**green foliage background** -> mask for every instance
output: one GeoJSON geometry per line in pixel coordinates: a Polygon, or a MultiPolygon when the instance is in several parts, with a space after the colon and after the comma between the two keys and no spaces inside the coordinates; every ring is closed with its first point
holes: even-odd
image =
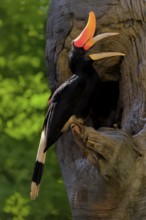
{"type": "Polygon", "coordinates": [[[70,213],[66,193],[58,165],[55,150],[52,148],[48,153],[47,158],[47,162],[39,196],[36,201],[30,201],[29,195],[32,172],[36,155],[42,124],[48,104],[47,100],[50,94],[48,86],[45,68],[45,32],[47,17],[49,6],[49,0],[1,0],[0,7],[0,101],[0,188],[0,220],[18,220],[33,219],[37,220],[54,219],[70,219],[70,213]]]}

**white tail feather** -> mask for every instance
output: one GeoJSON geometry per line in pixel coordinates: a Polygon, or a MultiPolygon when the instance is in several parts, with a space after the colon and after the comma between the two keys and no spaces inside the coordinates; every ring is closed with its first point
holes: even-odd
{"type": "Polygon", "coordinates": [[[31,183],[31,187],[30,196],[31,200],[35,200],[38,196],[39,190],[39,186],[41,185],[38,185],[34,182],[31,183]]]}
{"type": "Polygon", "coordinates": [[[46,153],[44,153],[44,150],[46,146],[46,137],[44,129],[41,134],[41,137],[38,149],[37,154],[36,160],[44,164],[46,159],[46,153]]]}

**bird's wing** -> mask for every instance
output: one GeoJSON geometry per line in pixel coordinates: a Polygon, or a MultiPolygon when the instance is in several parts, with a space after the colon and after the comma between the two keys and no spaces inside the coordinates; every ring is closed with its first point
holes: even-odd
{"type": "Polygon", "coordinates": [[[59,87],[54,93],[51,100],[51,104],[50,105],[44,121],[44,127],[46,135],[46,146],[45,150],[46,150],[58,139],[61,134],[61,130],[65,124],[72,115],[76,106],[78,103],[83,92],[86,82],[82,79],[79,77],[75,75],[73,75],[73,76],[59,87]]]}

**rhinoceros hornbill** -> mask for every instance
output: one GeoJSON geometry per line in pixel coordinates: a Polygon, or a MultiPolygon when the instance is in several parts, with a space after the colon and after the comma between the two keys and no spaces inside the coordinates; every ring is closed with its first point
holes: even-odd
{"type": "Polygon", "coordinates": [[[90,11],[88,21],[86,26],[79,36],[73,41],[71,49],[69,53],[69,66],[71,70],[73,75],[66,81],[55,91],[51,97],[50,103],[44,122],[39,146],[34,169],[32,180],[31,189],[31,194],[30,192],[31,199],[35,199],[38,195],[40,182],[42,175],[45,161],[46,153],[47,149],[60,137],[62,133],[68,129],[73,121],[77,120],[83,123],[84,119],[88,116],[91,103],[92,97],[97,89],[100,82],[99,76],[92,66],[93,60],[98,60],[106,57],[119,56],[124,56],[124,54],[116,52],[111,52],[88,55],[87,51],[98,41],[104,38],[118,34],[116,33],[109,33],[101,34],[93,38],[95,32],[96,26],[96,19],[94,13],[90,11]]]}

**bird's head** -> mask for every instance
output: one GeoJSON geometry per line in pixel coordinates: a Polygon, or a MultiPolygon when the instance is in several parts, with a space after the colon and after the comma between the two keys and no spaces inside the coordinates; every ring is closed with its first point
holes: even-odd
{"type": "Polygon", "coordinates": [[[98,35],[94,37],[95,32],[96,28],[96,18],[94,12],[90,11],[88,21],[86,26],[78,37],[73,41],[71,51],[70,49],[69,58],[69,65],[72,71],[79,67],[81,68],[83,67],[87,67],[90,63],[91,65],[94,60],[104,59],[103,58],[115,56],[124,56],[125,54],[117,52],[106,52],[93,54],[89,54],[88,52],[91,47],[93,47],[94,44],[103,39],[108,37],[118,35],[118,33],[105,33],[98,35]]]}

